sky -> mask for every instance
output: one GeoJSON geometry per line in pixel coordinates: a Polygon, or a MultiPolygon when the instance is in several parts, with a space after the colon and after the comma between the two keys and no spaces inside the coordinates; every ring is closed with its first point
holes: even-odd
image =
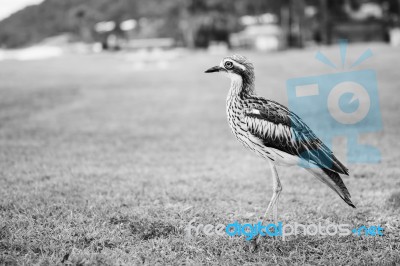
{"type": "Polygon", "coordinates": [[[37,4],[43,2],[43,0],[0,0],[0,20],[1,20],[7,17],[13,13],[29,5],[37,4]]]}

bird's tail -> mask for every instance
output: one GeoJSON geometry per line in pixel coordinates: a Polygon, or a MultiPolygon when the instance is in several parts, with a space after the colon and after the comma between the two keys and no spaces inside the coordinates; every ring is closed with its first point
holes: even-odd
{"type": "Polygon", "coordinates": [[[339,195],[348,205],[354,208],[356,208],[355,206],[350,199],[351,197],[344,183],[339,174],[329,169],[325,168],[311,167],[313,168],[308,168],[306,169],[310,172],[322,182],[326,184],[327,185],[339,195]]]}

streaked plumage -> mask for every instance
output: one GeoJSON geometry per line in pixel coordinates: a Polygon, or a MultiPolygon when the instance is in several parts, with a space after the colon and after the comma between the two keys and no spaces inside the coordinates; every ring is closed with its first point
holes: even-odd
{"type": "Polygon", "coordinates": [[[254,85],[254,66],[244,57],[239,55],[223,58],[220,65],[207,70],[206,73],[215,72],[222,72],[227,73],[231,80],[231,85],[227,100],[227,112],[228,122],[234,135],[243,145],[269,161],[273,172],[274,184],[274,194],[267,211],[277,203],[281,188],[275,165],[305,165],[306,169],[336,192],[348,205],[355,207],[350,199],[350,195],[339,174],[348,175],[348,170],[334,155],[330,150],[298,116],[279,103],[256,96],[254,85]]]}

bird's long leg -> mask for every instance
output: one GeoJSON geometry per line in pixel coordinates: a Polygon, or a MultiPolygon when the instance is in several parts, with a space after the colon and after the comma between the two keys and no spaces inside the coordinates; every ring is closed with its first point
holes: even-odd
{"type": "Polygon", "coordinates": [[[276,190],[277,195],[276,198],[275,203],[273,206],[273,215],[274,223],[277,224],[278,222],[278,207],[280,194],[282,190],[282,185],[281,185],[277,171],[274,165],[271,164],[271,161],[270,163],[271,169],[274,177],[275,174],[276,184],[276,189],[274,184],[274,193],[276,190]]]}
{"type": "Polygon", "coordinates": [[[272,208],[274,208],[274,212],[273,217],[276,222],[277,218],[277,205],[279,197],[280,194],[282,190],[282,186],[280,182],[279,177],[275,166],[270,160],[269,162],[272,173],[273,185],[273,195],[268,206],[266,211],[264,215],[263,222],[266,220],[272,208]]]}
{"type": "MultiPolygon", "coordinates": [[[[274,219],[276,223],[277,221],[277,205],[279,197],[280,194],[282,190],[282,186],[280,182],[279,177],[275,166],[270,160],[269,162],[272,173],[273,185],[273,195],[268,206],[263,218],[262,223],[264,224],[265,220],[266,221],[271,209],[274,208],[274,219]]],[[[260,235],[256,238],[255,247],[254,247],[255,249],[260,240],[260,235]]]]}
{"type": "Polygon", "coordinates": [[[274,205],[273,214],[274,223],[277,224],[278,222],[278,208],[279,200],[280,192],[277,197],[276,201],[274,205]]]}

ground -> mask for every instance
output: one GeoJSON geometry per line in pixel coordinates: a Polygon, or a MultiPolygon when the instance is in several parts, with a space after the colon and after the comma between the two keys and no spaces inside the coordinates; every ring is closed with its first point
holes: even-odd
{"type": "MultiPolygon", "coordinates": [[[[331,190],[301,168],[278,168],[283,187],[279,208],[279,220],[285,223],[344,223],[356,226],[380,225],[385,229],[384,236],[338,237],[294,236],[284,240],[266,238],[255,252],[249,252],[250,244],[241,237],[199,236],[188,238],[184,229],[193,218],[196,224],[227,224],[237,220],[241,222],[255,222],[262,214],[272,193],[271,175],[267,163],[244,149],[231,134],[225,118],[225,100],[229,85],[229,80],[219,75],[204,74],[204,70],[219,63],[222,55],[210,55],[203,52],[185,53],[170,62],[142,68],[133,58],[123,54],[79,55],[30,62],[0,61],[0,265],[46,265],[65,264],[78,265],[189,264],[310,264],[335,265],[383,264],[392,265],[400,263],[400,167],[399,120],[398,110],[400,103],[398,65],[400,50],[379,44],[349,46],[349,60],[354,60],[367,48],[372,48],[375,56],[361,65],[358,69],[375,69],[378,77],[383,131],[362,136],[363,142],[379,147],[383,157],[380,164],[349,164],[350,176],[343,178],[358,209],[350,208],[331,190]]],[[[287,105],[285,85],[288,78],[335,72],[313,59],[317,47],[269,54],[244,53],[255,63],[258,93],[287,105]]],[[[336,62],[340,61],[337,47],[324,47],[323,51],[336,62]]]]}

